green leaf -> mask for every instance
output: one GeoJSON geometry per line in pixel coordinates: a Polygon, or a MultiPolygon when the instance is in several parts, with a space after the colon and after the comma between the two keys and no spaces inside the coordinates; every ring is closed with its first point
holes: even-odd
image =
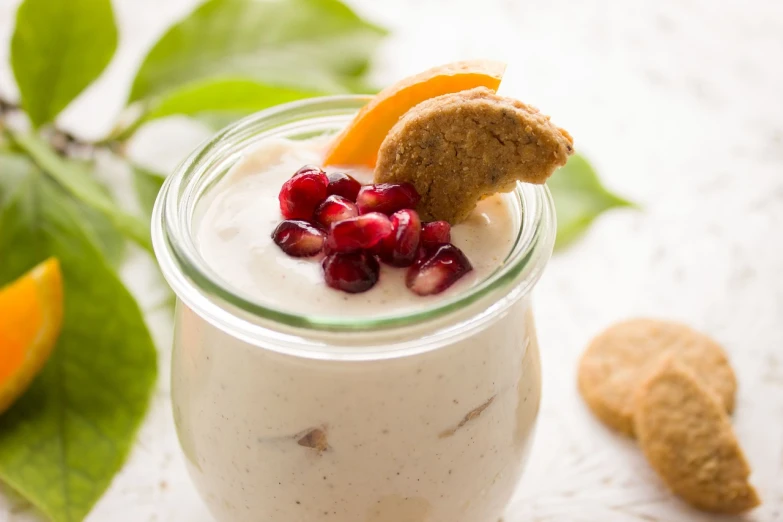
{"type": "Polygon", "coordinates": [[[0,260],[0,285],[9,282],[49,256],[57,256],[64,273],[65,296],[63,329],[52,356],[26,393],[0,419],[0,479],[20,493],[56,522],[77,522],[82,520],[109,485],[126,458],[151,397],[156,375],[156,351],[137,304],[101,254],[84,228],[78,202],[23,156],[0,157],[0,260]]]}
{"type": "Polygon", "coordinates": [[[209,0],[182,21],[171,28],[150,51],[137,74],[129,98],[130,102],[157,97],[185,87],[196,89],[198,84],[209,79],[235,80],[242,78],[266,84],[313,91],[344,92],[355,86],[367,70],[370,56],[384,33],[380,28],[364,21],[338,0],[284,0],[268,1],[244,0],[209,0]]]}
{"type": "Polygon", "coordinates": [[[126,248],[126,243],[125,238],[121,231],[105,216],[92,208],[81,205],[79,207],[82,217],[82,223],[86,232],[92,236],[96,245],[100,250],[109,264],[116,268],[121,264],[124,258],[126,248]]]}
{"type": "Polygon", "coordinates": [[[239,78],[207,80],[188,85],[164,95],[150,103],[146,111],[132,125],[122,130],[115,136],[119,139],[123,139],[131,135],[146,122],[156,119],[179,115],[190,116],[217,130],[251,113],[280,104],[301,99],[322,95],[322,92],[267,85],[254,80],[239,78]]]}
{"type": "MultiPolygon", "coordinates": [[[[25,155],[3,150],[0,154],[0,213],[7,204],[9,200],[14,194],[14,190],[22,179],[34,170],[34,166],[25,155]]],[[[3,231],[0,227],[0,235],[3,231]]]]}
{"type": "Polygon", "coordinates": [[[222,112],[203,112],[193,117],[193,119],[201,123],[212,130],[217,131],[240,119],[246,115],[240,112],[220,111],[222,112]]]}
{"type": "Polygon", "coordinates": [[[13,133],[11,136],[15,143],[29,155],[37,165],[79,200],[107,217],[117,229],[151,253],[152,249],[148,223],[142,219],[122,211],[106,193],[103,188],[85,168],[83,164],[73,161],[69,161],[59,156],[49,145],[36,135],[13,133]]]}
{"type": "Polygon", "coordinates": [[[25,0],[18,9],[15,29],[11,41],[11,65],[21,93],[22,105],[35,126],[50,122],[80,93],[99,76],[111,59],[117,46],[117,33],[110,0],[25,0]]]}
{"type": "Polygon", "coordinates": [[[145,119],[149,120],[178,114],[192,116],[208,112],[230,112],[243,115],[287,102],[320,95],[320,92],[267,85],[254,80],[240,79],[224,79],[220,80],[210,80],[186,86],[165,96],[152,106],[150,111],[145,115],[145,119]]]}
{"type": "Polygon", "coordinates": [[[147,217],[151,216],[155,201],[160,190],[166,178],[165,176],[137,166],[133,166],[134,184],[139,202],[143,212],[147,217]]]}
{"type": "MultiPolygon", "coordinates": [[[[82,215],[82,223],[86,232],[88,232],[111,266],[118,268],[124,259],[127,243],[125,235],[114,225],[112,221],[99,211],[84,205],[79,205],[79,209],[82,215]]],[[[96,164],[92,161],[77,161],[71,160],[80,165],[82,169],[93,172],[96,164]]],[[[104,183],[100,183],[100,187],[106,196],[113,199],[110,191],[104,183]]]]}
{"type": "Polygon", "coordinates": [[[558,225],[556,244],[556,248],[562,248],[571,243],[585,232],[595,218],[607,210],[618,207],[635,207],[636,205],[610,192],[602,186],[596,173],[590,164],[583,156],[575,155],[548,180],[547,184],[554,198],[558,225]]]}

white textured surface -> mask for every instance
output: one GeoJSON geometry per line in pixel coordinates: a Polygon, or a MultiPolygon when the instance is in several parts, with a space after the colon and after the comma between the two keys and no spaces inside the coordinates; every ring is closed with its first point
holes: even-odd
{"type": "MultiPolygon", "coordinates": [[[[743,520],[783,521],[783,197],[783,3],[773,0],[683,0],[570,2],[566,0],[395,0],[354,0],[362,12],[395,31],[378,60],[377,77],[380,83],[455,58],[514,55],[528,75],[526,99],[550,113],[575,136],[577,148],[591,156],[608,186],[642,204],[643,211],[618,211],[601,218],[580,243],[553,259],[535,294],[545,374],[544,402],[532,462],[507,521],[659,521],[714,520],[689,509],[665,492],[632,443],[610,433],[589,415],[574,389],[576,359],[591,336],[616,319],[639,314],[680,319],[715,336],[729,351],[740,382],[735,426],[754,470],[753,477],[765,504],[743,520]]],[[[88,519],[92,522],[210,522],[186,477],[173,430],[168,397],[168,323],[159,312],[150,316],[161,342],[161,376],[155,401],[130,461],[88,519]]],[[[115,0],[121,27],[121,52],[99,84],[63,114],[62,123],[82,136],[97,136],[109,128],[144,50],[172,19],[187,11],[193,0],[115,0]]],[[[132,153],[150,163],[171,167],[202,134],[170,125],[139,136],[132,153]]],[[[126,274],[150,306],[159,297],[151,265],[140,258],[130,262],[126,274]]],[[[28,522],[36,519],[18,499],[0,495],[0,522],[28,522]]],[[[5,62],[15,0],[0,0],[0,62],[5,62]]],[[[15,94],[8,70],[0,66],[0,93],[15,94]]],[[[121,177],[123,172],[115,167],[108,175],[121,177]]]]}

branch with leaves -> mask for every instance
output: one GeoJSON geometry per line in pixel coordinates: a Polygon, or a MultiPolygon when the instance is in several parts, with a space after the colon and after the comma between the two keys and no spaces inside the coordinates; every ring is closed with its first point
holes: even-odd
{"type": "MultiPolygon", "coordinates": [[[[250,0],[209,0],[168,30],[149,52],[133,80],[126,109],[110,134],[95,142],[82,141],[57,128],[56,117],[105,70],[117,48],[117,30],[110,0],[24,0],[19,7],[11,43],[11,66],[20,91],[20,103],[0,99],[0,287],[52,255],[60,260],[65,284],[64,325],[54,353],[29,390],[0,419],[0,478],[55,522],[76,522],[84,519],[123,464],[148,406],[156,378],[156,351],[141,310],[117,274],[129,241],[151,253],[149,219],[152,203],[166,176],[136,166],[124,153],[128,141],[149,121],[180,114],[219,127],[247,114],[285,102],[321,94],[367,92],[365,73],[385,31],[363,20],[338,0],[281,0],[273,3],[250,0]],[[100,151],[118,157],[131,166],[141,211],[123,209],[96,177],[95,155],[100,151]]],[[[587,162],[576,157],[553,179],[562,245],[578,236],[601,211],[629,203],[605,191],[587,162]]]]}

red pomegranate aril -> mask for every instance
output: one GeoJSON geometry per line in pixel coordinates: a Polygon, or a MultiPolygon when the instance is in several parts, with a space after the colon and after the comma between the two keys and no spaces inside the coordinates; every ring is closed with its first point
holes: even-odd
{"type": "Polygon", "coordinates": [[[308,257],[318,254],[323,248],[325,241],[325,233],[307,221],[299,220],[284,220],[277,226],[272,235],[273,241],[288,255],[294,257],[308,257]]]}
{"type": "Polygon", "coordinates": [[[393,266],[400,267],[410,266],[414,261],[418,252],[421,230],[420,218],[414,210],[404,209],[391,215],[392,233],[380,243],[378,254],[383,261],[393,266]]]}
{"type": "Polygon", "coordinates": [[[449,223],[445,221],[435,221],[422,224],[421,237],[421,244],[439,244],[450,243],[451,239],[450,233],[451,227],[449,223]]]}
{"type": "Polygon", "coordinates": [[[371,253],[379,257],[380,260],[390,265],[393,256],[393,252],[396,241],[396,234],[392,225],[392,232],[375,245],[368,250],[371,253]]]}
{"type": "Polygon", "coordinates": [[[330,250],[336,252],[348,252],[369,249],[375,246],[381,241],[392,233],[392,226],[388,217],[383,214],[373,212],[344,220],[332,224],[327,237],[327,243],[330,250]]]}
{"type": "Polygon", "coordinates": [[[284,183],[278,197],[281,212],[286,219],[311,219],[316,208],[327,196],[328,179],[325,173],[317,167],[305,166],[284,183]]]}
{"type": "Polygon", "coordinates": [[[466,274],[472,270],[472,265],[462,251],[452,244],[445,244],[435,247],[431,247],[421,250],[426,250],[426,254],[419,258],[408,270],[406,276],[406,286],[415,293],[422,296],[437,294],[444,291],[466,274]]]}
{"type": "Polygon", "coordinates": [[[337,172],[328,175],[327,195],[337,195],[345,198],[355,203],[358,194],[361,188],[361,183],[351,176],[342,172],[337,172]]]}
{"type": "Polygon", "coordinates": [[[357,196],[356,201],[360,214],[365,214],[369,212],[379,212],[385,214],[390,215],[399,210],[415,208],[421,198],[413,185],[409,183],[403,183],[399,184],[391,183],[383,183],[381,184],[367,185],[362,187],[357,196]]]}
{"type": "Polygon", "coordinates": [[[336,195],[331,195],[326,198],[318,207],[315,211],[314,218],[317,223],[328,229],[332,223],[342,221],[359,215],[357,206],[351,201],[343,197],[336,195]]]}
{"type": "Polygon", "coordinates": [[[335,289],[350,293],[358,293],[366,291],[373,287],[378,280],[380,272],[380,267],[376,258],[372,255],[365,252],[354,252],[350,253],[335,253],[325,257],[322,264],[327,285],[335,289]]]}
{"type": "MultiPolygon", "coordinates": [[[[292,177],[303,174],[326,174],[323,169],[315,165],[308,164],[303,166],[294,173],[292,177]]],[[[327,181],[328,183],[328,176],[327,181]]]]}

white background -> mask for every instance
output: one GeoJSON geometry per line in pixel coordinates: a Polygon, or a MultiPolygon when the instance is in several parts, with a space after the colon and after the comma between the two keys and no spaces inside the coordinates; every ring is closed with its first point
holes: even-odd
{"type": "MultiPolygon", "coordinates": [[[[740,382],[735,425],[754,471],[753,477],[765,504],[743,520],[783,521],[783,2],[776,0],[653,0],[649,1],[483,0],[356,0],[349,2],[367,16],[394,31],[378,58],[375,76],[380,85],[441,62],[462,58],[512,55],[525,72],[524,99],[540,107],[574,135],[577,148],[592,158],[608,187],[642,204],[643,211],[621,210],[602,217],[582,241],[553,259],[535,293],[545,374],[544,401],[532,461],[507,521],[655,521],[716,520],[691,510],[665,492],[632,442],[611,434],[588,414],[575,389],[576,359],[591,336],[615,320],[638,314],[679,319],[714,336],[728,349],[740,382]]],[[[169,321],[161,312],[150,315],[161,349],[161,375],[154,403],[128,463],[89,518],[89,522],[211,522],[185,475],[170,416],[168,387],[169,321]]],[[[97,137],[109,129],[126,96],[135,68],[159,34],[193,5],[193,0],[115,0],[121,39],[119,52],[101,80],[62,115],[60,124],[84,137],[97,137]]],[[[203,131],[169,123],[145,130],[131,147],[131,154],[153,166],[169,169],[204,135],[203,131]]],[[[149,309],[160,299],[159,284],[148,261],[136,255],[123,273],[149,309]]],[[[17,95],[6,62],[16,0],[0,0],[0,94],[17,95]]],[[[0,522],[37,521],[22,500],[0,492],[0,522]]],[[[108,164],[104,174],[121,190],[127,183],[125,170],[108,164]]]]}

